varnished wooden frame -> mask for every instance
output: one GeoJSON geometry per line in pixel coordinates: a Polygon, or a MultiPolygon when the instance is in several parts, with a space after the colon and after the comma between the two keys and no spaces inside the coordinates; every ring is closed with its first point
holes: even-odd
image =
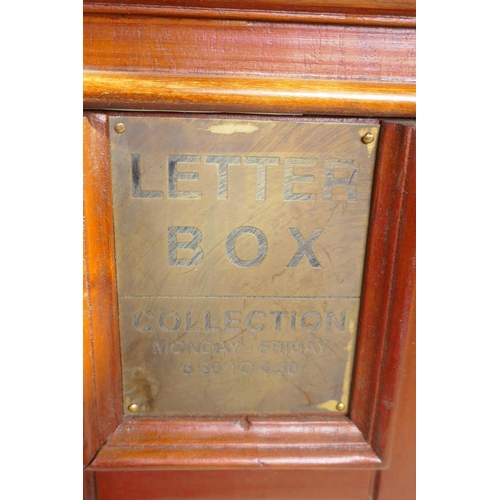
{"type": "Polygon", "coordinates": [[[281,0],[252,0],[239,5],[229,0],[192,0],[188,2],[180,0],[167,2],[160,0],[84,0],[84,13],[98,13],[152,16],[168,16],[174,18],[193,17],[202,18],[237,19],[272,22],[332,23],[339,24],[377,26],[403,26],[414,27],[416,23],[416,4],[414,0],[396,0],[383,3],[376,0],[331,0],[327,2],[317,2],[306,0],[296,0],[292,3],[281,0]]]}
{"type": "Polygon", "coordinates": [[[178,76],[87,70],[84,74],[84,104],[89,109],[110,109],[110,102],[114,103],[112,109],[167,111],[254,113],[321,114],[334,115],[392,117],[415,117],[416,101],[415,84],[409,83],[311,80],[295,78],[274,78],[211,76],[178,76]]]}
{"type": "Polygon", "coordinates": [[[330,468],[377,469],[386,467],[407,331],[410,327],[410,316],[415,287],[415,130],[413,126],[395,122],[382,122],[374,184],[357,345],[349,416],[277,416],[271,417],[246,415],[216,418],[143,418],[122,416],[119,341],[108,125],[107,114],[87,112],[84,118],[84,185],[85,245],[84,294],[85,300],[84,419],[85,429],[84,465],[90,470],[192,468],[330,468]]]}
{"type": "MultiPolygon", "coordinates": [[[[84,104],[87,109],[246,113],[301,114],[414,118],[416,105],[415,66],[415,29],[408,26],[395,26],[392,21],[387,26],[367,26],[357,22],[313,24],[308,16],[312,13],[283,11],[278,13],[286,19],[255,19],[246,11],[231,10],[236,17],[225,18],[223,9],[206,9],[180,8],[184,14],[175,14],[177,7],[166,7],[163,2],[130,0],[126,5],[120,2],[87,4],[84,16],[84,104]]],[[[253,1],[254,7],[277,7],[281,1],[253,1]]],[[[366,13],[367,6],[377,4],[372,0],[361,0],[358,7],[366,13]]],[[[232,2],[214,1],[224,7],[232,2]]],[[[278,12],[266,9],[266,16],[278,12]]],[[[323,2],[326,9],[332,2],[323,2]]],[[[302,6],[312,3],[304,0],[302,6]]]]}
{"type": "MultiPolygon", "coordinates": [[[[414,301],[415,215],[415,140],[413,126],[384,122],[381,129],[353,386],[349,417],[266,418],[247,416],[217,419],[131,419],[122,417],[118,330],[108,140],[104,113],[109,110],[168,111],[313,115],[354,117],[397,118],[415,116],[415,15],[414,0],[350,0],[318,1],[252,0],[238,7],[230,0],[84,0],[84,107],[90,111],[85,122],[85,347],[84,406],[86,486],[89,498],[95,494],[94,471],[151,469],[276,468],[301,469],[322,468],[353,469],[327,473],[358,482],[361,474],[353,470],[363,468],[367,471],[387,467],[407,331],[411,330],[414,301]]],[[[371,475],[376,492],[381,473],[371,475]]]]}

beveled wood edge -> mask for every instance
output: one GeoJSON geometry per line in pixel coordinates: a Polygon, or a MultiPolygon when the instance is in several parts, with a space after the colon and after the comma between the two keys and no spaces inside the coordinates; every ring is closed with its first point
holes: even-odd
{"type": "Polygon", "coordinates": [[[107,115],[102,113],[84,113],[83,120],[84,141],[83,145],[84,231],[84,361],[84,466],[90,462],[111,433],[118,427],[122,417],[121,372],[120,344],[118,322],[118,304],[116,290],[116,274],[114,254],[114,236],[110,168],[109,136],[107,115]]]}
{"type": "Polygon", "coordinates": [[[377,454],[387,466],[395,410],[400,382],[401,369],[404,358],[406,338],[411,326],[409,321],[415,286],[415,125],[386,121],[382,121],[380,133],[372,201],[360,316],[354,373],[352,384],[350,417],[363,433],[377,454]]]}
{"type": "Polygon", "coordinates": [[[384,364],[390,366],[395,364],[398,368],[394,375],[384,366],[379,388],[380,393],[377,399],[376,416],[369,440],[376,452],[385,462],[389,462],[393,431],[395,412],[392,407],[396,407],[399,403],[398,393],[401,385],[402,369],[407,347],[408,338],[412,328],[412,313],[416,291],[416,126],[406,126],[401,134],[405,137],[400,143],[403,150],[401,157],[402,166],[398,184],[402,192],[400,225],[398,229],[398,239],[396,255],[394,264],[393,297],[389,313],[388,324],[388,336],[384,347],[386,351],[391,345],[391,355],[384,354],[384,364]],[[382,432],[385,425],[389,426],[389,432],[382,432]]]}
{"type": "Polygon", "coordinates": [[[177,419],[157,420],[153,418],[125,419],[106,443],[90,466],[88,470],[113,470],[122,469],[133,470],[180,468],[192,469],[247,468],[271,467],[275,469],[292,468],[361,468],[376,469],[383,465],[356,426],[346,416],[328,420],[310,417],[292,420],[278,417],[259,417],[247,416],[242,418],[236,417],[213,420],[190,419],[183,420],[177,419]]]}
{"type": "Polygon", "coordinates": [[[215,76],[177,76],[124,72],[85,70],[84,75],[84,108],[100,110],[121,110],[182,111],[249,113],[315,114],[322,115],[396,117],[414,117],[416,112],[416,86],[412,83],[333,81],[309,79],[258,78],[254,77],[242,78],[215,76]]]}
{"type": "Polygon", "coordinates": [[[102,444],[99,434],[99,428],[97,420],[96,387],[95,388],[93,354],[91,329],[92,331],[92,324],[90,318],[90,308],[88,276],[87,266],[85,238],[85,222],[84,224],[84,251],[83,274],[83,465],[85,466],[91,461],[102,444]]]}
{"type": "Polygon", "coordinates": [[[347,12],[340,9],[336,12],[321,13],[317,12],[301,12],[236,8],[232,9],[218,9],[187,7],[120,4],[108,4],[99,2],[83,1],[83,14],[130,15],[164,17],[222,19],[267,22],[282,22],[336,24],[371,26],[402,27],[416,28],[416,19],[414,11],[394,14],[347,12]]]}

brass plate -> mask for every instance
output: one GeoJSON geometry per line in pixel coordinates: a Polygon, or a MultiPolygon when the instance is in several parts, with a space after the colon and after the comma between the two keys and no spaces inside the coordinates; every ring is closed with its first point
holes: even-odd
{"type": "Polygon", "coordinates": [[[359,307],[378,125],[305,120],[135,117],[111,117],[110,123],[115,235],[125,413],[140,414],[322,413],[347,411],[359,307]],[[367,132],[375,135],[375,141],[366,145],[361,139],[367,132]]]}

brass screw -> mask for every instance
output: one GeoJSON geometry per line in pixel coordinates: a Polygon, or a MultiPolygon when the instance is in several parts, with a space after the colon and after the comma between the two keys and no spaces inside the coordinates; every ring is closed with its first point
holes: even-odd
{"type": "Polygon", "coordinates": [[[135,403],[132,403],[128,408],[129,412],[134,413],[136,413],[139,409],[139,405],[135,403]]]}
{"type": "Polygon", "coordinates": [[[336,409],[339,411],[343,411],[345,409],[345,405],[341,402],[337,404],[336,409]]]}
{"type": "Polygon", "coordinates": [[[114,128],[115,132],[119,133],[120,134],[124,132],[125,130],[125,125],[122,123],[117,123],[114,128]]]}
{"type": "Polygon", "coordinates": [[[375,139],[375,138],[374,134],[370,133],[366,133],[362,138],[362,142],[366,144],[368,144],[372,143],[375,139]]]}

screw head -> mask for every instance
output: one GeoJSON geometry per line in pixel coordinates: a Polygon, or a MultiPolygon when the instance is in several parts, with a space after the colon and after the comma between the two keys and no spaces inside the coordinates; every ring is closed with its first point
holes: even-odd
{"type": "Polygon", "coordinates": [[[132,413],[136,413],[139,409],[139,405],[135,403],[133,403],[128,407],[128,411],[132,413]]]}
{"type": "Polygon", "coordinates": [[[125,125],[122,123],[117,123],[114,127],[115,132],[116,132],[120,134],[124,132],[125,130],[125,125]]]}
{"type": "Polygon", "coordinates": [[[345,409],[345,405],[341,402],[337,404],[336,409],[339,411],[343,411],[345,409]]]}
{"type": "Polygon", "coordinates": [[[375,138],[374,134],[370,133],[366,133],[362,138],[362,142],[366,144],[368,144],[372,143],[375,139],[375,138]]]}

